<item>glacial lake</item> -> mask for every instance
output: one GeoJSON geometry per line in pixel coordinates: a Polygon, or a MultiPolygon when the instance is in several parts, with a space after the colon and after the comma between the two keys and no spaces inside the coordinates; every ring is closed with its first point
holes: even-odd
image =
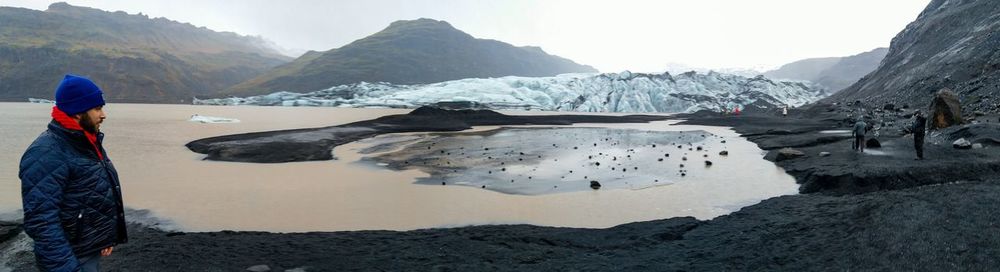
{"type": "MultiPolygon", "coordinates": [[[[303,108],[283,107],[114,104],[105,107],[108,117],[103,126],[105,145],[121,176],[125,203],[128,208],[146,210],[186,231],[244,230],[286,232],[361,230],[405,230],[487,224],[527,224],[570,227],[603,228],[631,222],[683,216],[710,219],[775,196],[797,193],[794,179],[772,163],[762,159],[764,152],[728,128],[679,125],[674,121],[631,124],[584,124],[561,126],[479,127],[464,132],[388,134],[340,146],[333,151],[338,160],[273,164],[203,161],[204,156],[190,151],[183,145],[195,139],[239,133],[338,125],[393,114],[406,114],[407,109],[303,108]],[[392,171],[393,157],[431,145],[443,148],[431,149],[437,161],[469,162],[466,168],[454,168],[448,176],[434,177],[428,168],[402,167],[392,171]],[[532,152],[552,152],[536,160],[517,161],[508,175],[532,176],[531,191],[509,185],[510,176],[491,176],[495,163],[479,158],[506,155],[506,160],[517,160],[512,153],[533,144],[532,152]],[[598,176],[584,178],[567,171],[590,166],[581,156],[598,156],[606,162],[598,176]],[[193,114],[241,119],[240,123],[208,124],[188,121],[193,114]],[[440,154],[487,145],[494,146],[494,153],[444,157],[440,154]],[[642,163],[629,165],[626,173],[608,163],[619,163],[619,158],[642,163]],[[589,179],[599,178],[604,188],[589,190],[589,179]],[[681,141],[692,137],[705,139],[704,150],[698,154],[698,141],[681,141]],[[558,142],[558,149],[541,149],[558,142]],[[729,152],[728,156],[717,155],[722,149],[729,152]],[[441,178],[452,186],[440,186],[441,178]],[[712,160],[712,166],[705,166],[704,160],[712,160]]],[[[0,214],[16,214],[21,205],[18,163],[24,150],[47,125],[52,104],[0,103],[0,152],[0,214]]],[[[572,113],[503,111],[507,114],[568,114],[572,113]]]]}

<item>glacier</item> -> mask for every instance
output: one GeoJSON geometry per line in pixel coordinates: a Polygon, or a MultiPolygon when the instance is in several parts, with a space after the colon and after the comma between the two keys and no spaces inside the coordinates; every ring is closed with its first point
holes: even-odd
{"type": "Polygon", "coordinates": [[[418,85],[402,85],[364,82],[336,86],[322,90],[304,93],[282,91],[260,96],[207,99],[194,99],[193,104],[204,105],[315,106],[412,108],[446,102],[466,102],[492,109],[508,109],[587,112],[657,112],[674,113],[707,110],[722,112],[738,107],[742,110],[749,105],[760,108],[795,107],[816,101],[829,95],[829,90],[807,82],[772,80],[762,76],[746,77],[710,71],[706,73],[688,72],[675,75],[635,73],[625,71],[618,73],[590,74],[566,74],[550,77],[527,77],[473,78],[418,85]]]}

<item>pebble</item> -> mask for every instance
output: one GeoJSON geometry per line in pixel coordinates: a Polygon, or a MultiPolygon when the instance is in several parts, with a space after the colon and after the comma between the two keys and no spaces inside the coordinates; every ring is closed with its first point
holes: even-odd
{"type": "Polygon", "coordinates": [[[265,265],[261,264],[263,265],[255,265],[247,268],[246,271],[257,272],[264,272],[271,271],[271,269],[269,266],[265,265]]]}

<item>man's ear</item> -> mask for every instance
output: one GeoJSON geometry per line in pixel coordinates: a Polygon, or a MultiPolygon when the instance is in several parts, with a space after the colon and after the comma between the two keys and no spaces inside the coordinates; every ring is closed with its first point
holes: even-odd
{"type": "Polygon", "coordinates": [[[79,114],[75,114],[71,116],[74,120],[79,121],[83,119],[83,114],[87,114],[85,113],[77,113],[79,114]]]}

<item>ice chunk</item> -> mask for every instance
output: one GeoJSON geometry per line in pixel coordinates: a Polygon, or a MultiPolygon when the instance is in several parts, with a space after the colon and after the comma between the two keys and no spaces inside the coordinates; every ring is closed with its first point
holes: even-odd
{"type": "Polygon", "coordinates": [[[193,114],[189,120],[189,121],[193,122],[208,123],[239,123],[240,121],[239,119],[219,117],[204,116],[197,114],[193,114]]]}

